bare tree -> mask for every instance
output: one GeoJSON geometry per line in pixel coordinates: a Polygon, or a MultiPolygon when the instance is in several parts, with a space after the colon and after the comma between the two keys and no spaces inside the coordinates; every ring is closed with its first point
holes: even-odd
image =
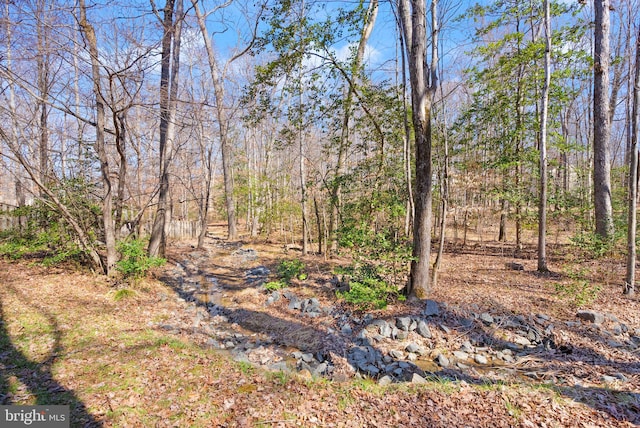
{"type": "Polygon", "coordinates": [[[629,155],[629,179],[628,186],[629,190],[628,199],[628,222],[626,274],[624,289],[624,294],[629,295],[635,295],[636,240],[637,220],[638,178],[638,117],[640,105],[640,31],[636,43],[635,70],[634,81],[631,126],[631,143],[629,155]]]}
{"type": "Polygon", "coordinates": [[[116,248],[116,242],[115,223],[113,217],[113,187],[110,171],[109,162],[105,145],[105,100],[102,93],[100,67],[97,40],[94,28],[87,20],[86,8],[84,0],[79,0],[79,13],[78,22],[89,49],[91,64],[93,85],[96,107],[96,125],[95,129],[96,135],[95,149],[99,159],[104,190],[102,212],[107,254],[107,258],[104,270],[107,275],[111,274],[118,259],[118,254],[116,248]]]}
{"type": "Polygon", "coordinates": [[[595,0],[594,70],[594,116],[593,120],[594,134],[593,149],[594,157],[593,174],[596,232],[602,239],[610,239],[614,231],[611,195],[611,183],[610,142],[611,132],[610,109],[609,82],[610,46],[610,0],[595,0]]]}
{"type": "Polygon", "coordinates": [[[540,194],[538,220],[538,272],[544,272],[548,271],[546,249],[547,182],[547,129],[549,98],[549,94],[551,79],[551,22],[549,0],[544,0],[543,4],[544,10],[544,22],[545,46],[544,63],[545,75],[541,99],[540,126],[540,194]]]}
{"type": "Polygon", "coordinates": [[[183,0],[167,0],[163,12],[163,32],[161,58],[160,105],[160,125],[159,148],[160,169],[159,174],[160,179],[157,209],[148,248],[149,255],[153,257],[164,257],[166,244],[166,224],[170,218],[169,203],[169,178],[175,132],[175,120],[177,108],[177,97],[180,59],[180,47],[183,16],[183,0]]]}
{"type": "Polygon", "coordinates": [[[407,290],[407,295],[419,298],[426,298],[430,285],[429,267],[430,261],[432,213],[432,124],[431,111],[437,84],[438,42],[437,0],[431,1],[431,64],[427,64],[427,13],[425,0],[399,0],[399,11],[402,30],[406,46],[411,89],[412,117],[415,137],[416,157],[416,181],[414,197],[415,215],[411,269],[410,278],[407,290]]]}

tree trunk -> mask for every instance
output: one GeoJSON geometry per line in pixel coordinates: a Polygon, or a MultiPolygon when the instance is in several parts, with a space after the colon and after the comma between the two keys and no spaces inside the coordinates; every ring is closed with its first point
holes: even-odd
{"type": "Polygon", "coordinates": [[[173,141],[175,137],[175,120],[177,105],[176,100],[178,85],[180,45],[182,14],[182,0],[167,0],[164,10],[162,47],[161,56],[160,107],[159,164],[160,169],[159,174],[160,178],[157,209],[148,248],[148,254],[153,257],[164,257],[166,246],[166,224],[170,218],[169,199],[169,170],[171,162],[173,141]],[[174,21],[174,7],[176,18],[174,21]]]}
{"type": "Polygon", "coordinates": [[[609,76],[610,48],[609,44],[610,28],[609,10],[610,0],[595,0],[594,75],[594,133],[593,150],[594,156],[593,177],[596,229],[596,234],[605,239],[610,239],[614,233],[611,194],[610,159],[610,121],[609,76]]]}
{"type": "Polygon", "coordinates": [[[548,272],[546,250],[546,226],[547,204],[547,129],[549,95],[551,76],[551,29],[549,0],[544,0],[544,12],[545,42],[546,42],[544,59],[545,77],[542,94],[541,106],[540,129],[540,188],[538,236],[538,272],[548,272]]]}
{"type": "MultiPolygon", "coordinates": [[[[49,96],[49,69],[48,34],[45,34],[47,15],[45,4],[45,0],[38,0],[37,5],[37,22],[36,26],[37,38],[37,80],[39,96],[38,104],[39,114],[39,140],[38,144],[40,180],[46,184],[48,180],[49,160],[49,137],[48,108],[47,103],[49,96]]],[[[42,197],[45,194],[41,193],[42,197]]]]}
{"type": "Polygon", "coordinates": [[[399,4],[399,12],[403,34],[407,44],[407,53],[411,86],[412,118],[414,128],[416,152],[416,182],[414,198],[415,214],[413,245],[410,279],[407,289],[408,296],[422,299],[427,297],[430,287],[429,271],[431,243],[432,203],[432,135],[431,110],[437,80],[436,67],[438,60],[438,48],[437,1],[433,0],[431,7],[432,30],[431,39],[432,52],[431,65],[427,65],[426,0],[401,0],[399,4]]]}
{"type": "Polygon", "coordinates": [[[624,290],[624,294],[629,295],[635,295],[635,290],[636,238],[637,220],[638,166],[638,117],[640,105],[640,30],[636,43],[636,60],[631,121],[631,145],[629,155],[630,162],[629,175],[628,218],[627,252],[626,271],[624,290]]]}
{"type": "Polygon", "coordinates": [[[86,15],[86,8],[84,0],[79,0],[79,9],[80,15],[79,24],[85,36],[91,58],[93,87],[94,95],[96,99],[96,137],[95,148],[100,164],[104,191],[102,211],[107,255],[106,263],[104,266],[104,274],[111,275],[118,258],[118,254],[116,248],[116,241],[115,224],[113,218],[113,185],[111,181],[109,163],[105,143],[105,102],[101,88],[101,81],[98,46],[94,28],[88,21],[86,15]]]}
{"type": "Polygon", "coordinates": [[[208,62],[216,100],[216,108],[217,120],[219,128],[223,170],[223,176],[225,196],[225,205],[227,214],[228,226],[228,240],[236,240],[238,236],[237,229],[237,222],[235,206],[233,170],[233,148],[229,140],[228,123],[228,119],[225,104],[225,91],[219,66],[208,31],[206,27],[205,17],[199,7],[198,0],[192,0],[198,23],[206,49],[208,62]]]}

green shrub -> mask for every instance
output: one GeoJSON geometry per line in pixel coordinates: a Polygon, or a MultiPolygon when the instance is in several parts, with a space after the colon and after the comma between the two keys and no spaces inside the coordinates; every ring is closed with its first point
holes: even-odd
{"type": "Polygon", "coordinates": [[[125,279],[139,279],[145,276],[152,267],[162,266],[167,261],[163,258],[151,257],[148,256],[145,249],[146,246],[144,241],[140,239],[132,239],[119,242],[117,248],[118,251],[121,255],[121,260],[116,263],[116,270],[120,272],[125,279]]]}
{"type": "Polygon", "coordinates": [[[593,258],[595,259],[600,258],[612,252],[615,248],[617,242],[619,238],[618,234],[612,239],[604,239],[592,232],[580,232],[570,238],[572,246],[583,251],[589,258],[593,258]]]}
{"type": "Polygon", "coordinates": [[[297,259],[291,260],[281,260],[276,270],[280,278],[288,285],[294,277],[300,280],[304,280],[308,276],[304,273],[305,265],[301,260],[297,259]]]}
{"type": "Polygon", "coordinates": [[[586,270],[582,270],[578,272],[572,271],[568,271],[567,274],[571,280],[568,284],[558,283],[554,284],[555,289],[557,294],[561,297],[569,300],[571,304],[577,307],[580,307],[588,305],[594,302],[597,298],[601,289],[600,285],[590,283],[586,278],[586,270]]]}
{"type": "Polygon", "coordinates": [[[264,288],[268,291],[270,292],[278,290],[287,287],[286,283],[282,281],[272,281],[264,284],[264,288]]]}
{"type": "Polygon", "coordinates": [[[371,264],[367,264],[356,267],[350,267],[338,269],[336,273],[341,273],[350,278],[348,291],[339,291],[335,294],[340,298],[362,310],[373,309],[384,309],[391,301],[398,300],[403,301],[405,298],[396,287],[385,281],[380,275],[379,268],[371,264]]]}

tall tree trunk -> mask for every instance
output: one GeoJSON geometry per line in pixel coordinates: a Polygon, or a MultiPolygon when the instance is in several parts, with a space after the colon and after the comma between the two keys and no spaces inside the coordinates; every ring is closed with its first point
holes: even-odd
{"type": "Polygon", "coordinates": [[[105,105],[106,103],[102,94],[99,55],[95,31],[92,25],[88,22],[86,14],[86,8],[84,0],[79,0],[79,9],[80,15],[79,24],[85,36],[91,58],[93,87],[96,104],[96,138],[95,147],[101,167],[102,182],[104,187],[104,191],[102,211],[107,255],[107,259],[104,268],[105,274],[111,275],[116,263],[118,259],[118,254],[116,248],[116,240],[115,225],[113,217],[113,184],[111,180],[109,164],[105,143],[105,105]]]}
{"type": "Polygon", "coordinates": [[[631,143],[629,155],[630,162],[629,179],[628,211],[627,260],[624,294],[631,295],[635,294],[636,237],[637,221],[638,177],[638,117],[640,105],[640,30],[636,42],[636,51],[635,72],[631,121],[631,143]]]}
{"type": "MultiPolygon", "coordinates": [[[[49,96],[49,50],[48,34],[46,24],[48,17],[46,6],[46,0],[38,0],[36,8],[37,18],[36,30],[37,44],[37,80],[39,96],[38,104],[39,112],[39,134],[38,151],[40,180],[44,183],[47,183],[49,170],[49,127],[48,120],[49,112],[47,103],[49,96]]],[[[42,197],[45,194],[41,193],[42,197]]]]}
{"type": "Polygon", "coordinates": [[[167,0],[164,9],[161,60],[160,101],[159,172],[160,179],[158,197],[158,203],[154,222],[148,248],[148,254],[153,257],[164,257],[166,246],[166,224],[170,218],[169,195],[169,176],[173,145],[175,137],[175,120],[177,105],[177,96],[179,69],[180,43],[182,20],[182,0],[167,0]],[[176,16],[174,21],[174,7],[176,16]]]}
{"type": "Polygon", "coordinates": [[[432,32],[431,37],[432,55],[430,67],[427,62],[426,5],[424,0],[400,0],[399,5],[399,13],[404,37],[407,42],[407,53],[411,86],[412,118],[414,128],[416,152],[416,182],[414,198],[415,210],[413,245],[410,279],[407,289],[407,295],[422,299],[427,297],[430,287],[429,271],[431,243],[432,203],[432,128],[431,111],[437,80],[436,66],[438,61],[438,47],[437,0],[432,0],[431,7],[432,32]]]}
{"type": "Polygon", "coordinates": [[[594,155],[593,178],[595,211],[596,229],[596,234],[605,239],[610,239],[614,231],[611,195],[610,158],[610,100],[609,95],[610,31],[610,0],[595,0],[594,75],[594,132],[593,151],[594,155]]]}
{"type": "Polygon", "coordinates": [[[216,117],[219,127],[223,172],[223,176],[225,196],[225,205],[227,214],[228,226],[228,240],[236,240],[238,236],[237,229],[237,222],[234,192],[233,167],[233,148],[230,141],[228,128],[229,126],[225,102],[225,91],[223,81],[223,77],[214,51],[212,42],[206,27],[205,17],[198,4],[198,0],[192,0],[198,23],[206,49],[208,62],[216,100],[216,117]]]}
{"type": "MultiPolygon", "coordinates": [[[[436,288],[437,284],[438,274],[441,264],[444,250],[447,213],[449,197],[449,163],[448,134],[446,116],[446,112],[443,107],[443,116],[445,116],[443,120],[443,143],[444,147],[443,160],[443,168],[441,184],[442,191],[441,196],[440,232],[438,250],[434,264],[431,281],[432,281],[431,286],[436,288]]],[[[444,103],[444,96],[443,98],[443,105],[444,103]]]]}
{"type": "Polygon", "coordinates": [[[547,127],[548,113],[549,93],[551,78],[551,29],[549,0],[544,0],[544,16],[545,38],[545,52],[544,59],[545,77],[542,94],[541,106],[540,129],[540,193],[538,223],[538,272],[548,272],[546,250],[546,226],[547,204],[547,127]]]}

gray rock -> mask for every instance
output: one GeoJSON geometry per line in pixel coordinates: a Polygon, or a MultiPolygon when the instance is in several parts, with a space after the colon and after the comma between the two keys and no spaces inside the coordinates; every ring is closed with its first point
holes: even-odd
{"type": "Polygon", "coordinates": [[[438,354],[438,355],[436,358],[436,360],[437,364],[444,368],[448,367],[450,364],[450,362],[448,358],[442,354],[438,354]]]}
{"type": "Polygon", "coordinates": [[[451,329],[445,325],[444,324],[440,324],[439,326],[446,334],[450,334],[451,333],[451,329]]]}
{"type": "Polygon", "coordinates": [[[391,326],[387,323],[385,321],[385,324],[379,328],[380,335],[386,338],[390,338],[392,335],[392,330],[391,326]]]}
{"type": "Polygon", "coordinates": [[[403,330],[399,330],[396,336],[397,339],[399,340],[403,340],[407,339],[408,335],[408,332],[403,330]]]}
{"type": "Polygon", "coordinates": [[[301,355],[301,360],[307,363],[310,363],[314,361],[315,359],[312,353],[305,353],[301,355]]]}
{"type": "Polygon", "coordinates": [[[393,339],[397,339],[398,337],[397,338],[399,331],[397,328],[398,327],[393,326],[392,329],[391,338],[393,339]]]}
{"type": "Polygon", "coordinates": [[[253,268],[248,271],[247,274],[253,276],[267,276],[270,274],[270,270],[267,267],[263,266],[260,266],[253,268]]]}
{"type": "Polygon", "coordinates": [[[221,344],[216,340],[212,338],[211,338],[207,340],[206,345],[211,348],[218,349],[222,348],[221,347],[221,344]]]}
{"type": "Polygon", "coordinates": [[[302,301],[296,297],[294,296],[292,296],[289,303],[288,308],[292,310],[300,310],[302,306],[302,301]]]}
{"type": "Polygon", "coordinates": [[[492,315],[488,313],[484,312],[486,313],[482,313],[479,317],[481,321],[488,325],[494,323],[494,319],[492,315]]]}
{"type": "Polygon", "coordinates": [[[416,361],[418,357],[418,355],[416,353],[410,352],[407,355],[407,360],[412,361],[416,361]]]}
{"type": "Polygon", "coordinates": [[[391,336],[392,332],[392,328],[391,327],[387,321],[378,319],[379,320],[375,320],[370,324],[377,327],[380,335],[386,338],[392,337],[391,336]]]}
{"type": "Polygon", "coordinates": [[[439,310],[439,306],[437,302],[432,300],[427,300],[425,309],[423,313],[426,317],[434,316],[438,316],[440,312],[439,310]]]}
{"type": "Polygon", "coordinates": [[[618,324],[612,327],[611,331],[614,336],[618,336],[623,334],[623,332],[622,327],[618,324]]]}
{"type": "Polygon", "coordinates": [[[352,328],[350,324],[346,323],[341,328],[341,333],[348,335],[352,334],[353,332],[352,328]]]}
{"type": "Polygon", "coordinates": [[[484,365],[488,364],[488,360],[487,357],[481,354],[477,354],[474,356],[474,360],[477,364],[484,365]]]}
{"type": "Polygon", "coordinates": [[[303,313],[317,313],[321,312],[321,310],[319,302],[317,298],[310,298],[312,299],[307,299],[302,302],[301,309],[303,313]]]}
{"type": "Polygon", "coordinates": [[[272,371],[276,371],[289,372],[290,370],[286,363],[287,362],[281,361],[279,362],[274,362],[267,366],[268,369],[272,371]]]}
{"type": "Polygon", "coordinates": [[[410,324],[409,327],[409,331],[415,331],[417,327],[417,321],[414,319],[412,319],[410,324]]]}
{"type": "Polygon", "coordinates": [[[418,353],[417,352],[420,348],[417,344],[413,343],[409,343],[405,348],[405,351],[414,353],[418,353]]]}
{"type": "Polygon", "coordinates": [[[432,338],[432,334],[426,322],[421,320],[417,323],[417,325],[416,330],[419,335],[427,339],[428,339],[432,338]]]}
{"type": "Polygon", "coordinates": [[[386,375],[385,375],[378,380],[378,384],[381,386],[383,386],[390,385],[392,382],[393,384],[393,380],[390,376],[386,375]]]}
{"type": "Polygon", "coordinates": [[[378,368],[371,364],[369,364],[365,366],[363,370],[365,372],[369,375],[373,377],[378,375],[380,372],[380,370],[378,368]]]}
{"type": "Polygon", "coordinates": [[[627,382],[629,379],[622,373],[615,373],[614,376],[616,378],[623,382],[627,382]]]}
{"type": "Polygon", "coordinates": [[[311,371],[312,375],[317,376],[322,376],[327,371],[328,365],[326,362],[324,362],[319,364],[311,371]]]}
{"type": "Polygon", "coordinates": [[[606,383],[611,383],[619,381],[619,379],[613,376],[603,375],[601,378],[602,381],[606,383]]]}
{"type": "Polygon", "coordinates": [[[550,319],[549,315],[537,313],[536,316],[537,318],[543,321],[549,321],[550,319]]]}
{"type": "Polygon", "coordinates": [[[235,361],[240,362],[250,363],[250,361],[246,353],[241,351],[237,351],[236,350],[232,351],[232,357],[235,361]]]}
{"type": "Polygon", "coordinates": [[[400,317],[396,319],[396,325],[398,329],[404,331],[408,331],[412,321],[410,317],[400,317]]]}
{"type": "Polygon", "coordinates": [[[453,354],[454,357],[459,360],[463,360],[463,361],[468,359],[468,353],[461,351],[454,351],[453,354]]]}
{"type": "Polygon", "coordinates": [[[509,269],[519,271],[524,271],[524,265],[520,263],[514,262],[509,262],[511,263],[506,263],[506,267],[509,269]]]}
{"type": "Polygon", "coordinates": [[[426,384],[427,382],[427,380],[423,377],[416,373],[413,373],[411,379],[411,383],[416,384],[426,384]]]}
{"type": "Polygon", "coordinates": [[[523,346],[527,346],[531,345],[531,343],[529,339],[521,336],[516,336],[513,341],[515,344],[523,346]]]}
{"type": "Polygon", "coordinates": [[[593,323],[597,325],[602,324],[605,320],[605,318],[603,314],[593,311],[578,311],[576,315],[581,320],[593,323]]]}
{"type": "Polygon", "coordinates": [[[395,350],[391,350],[390,352],[389,350],[389,355],[393,358],[398,360],[404,358],[404,353],[401,351],[395,350]]]}
{"type": "Polygon", "coordinates": [[[473,326],[474,322],[472,319],[465,318],[461,318],[459,321],[460,325],[465,328],[470,328],[473,326]]]}
{"type": "Polygon", "coordinates": [[[467,353],[471,353],[475,350],[474,349],[473,347],[469,341],[466,341],[461,345],[460,350],[467,353]]]}

